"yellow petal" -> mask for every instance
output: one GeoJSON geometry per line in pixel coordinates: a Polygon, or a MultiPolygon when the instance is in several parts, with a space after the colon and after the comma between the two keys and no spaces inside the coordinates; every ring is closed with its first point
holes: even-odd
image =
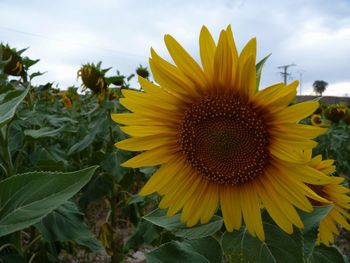
{"type": "Polygon", "coordinates": [[[304,102],[296,104],[286,108],[280,112],[277,112],[274,116],[275,120],[274,121],[275,124],[284,123],[295,123],[305,118],[310,115],[318,108],[319,104],[317,101],[306,101],[308,102],[304,102]]]}
{"type": "Polygon", "coordinates": [[[256,53],[256,38],[252,38],[246,45],[243,49],[239,57],[238,62],[238,71],[237,80],[236,84],[238,89],[244,93],[242,94],[249,94],[248,89],[244,86],[241,85],[243,82],[245,72],[244,71],[247,66],[246,65],[247,61],[250,60],[254,60],[254,65],[255,67],[256,53]]]}
{"type": "Polygon", "coordinates": [[[223,30],[220,35],[218,46],[215,53],[214,64],[214,78],[217,82],[216,85],[220,85],[220,87],[229,89],[232,85],[232,75],[233,71],[232,64],[232,60],[230,48],[228,42],[226,35],[226,32],[223,30]]]}
{"type": "Polygon", "coordinates": [[[243,205],[241,206],[242,210],[243,218],[247,228],[249,231],[253,236],[257,236],[260,240],[265,240],[265,237],[262,224],[261,215],[258,199],[256,195],[256,192],[251,189],[251,187],[247,187],[247,185],[243,185],[240,189],[239,194],[240,192],[240,200],[243,205]]]}
{"type": "Polygon", "coordinates": [[[171,111],[170,110],[162,109],[154,105],[141,103],[139,101],[137,98],[129,99],[131,98],[122,98],[118,100],[124,107],[137,114],[146,118],[155,119],[163,122],[164,123],[170,123],[173,121],[177,121],[180,117],[180,113],[171,111]],[[174,118],[168,118],[170,114],[174,118]]]}
{"type": "Polygon", "coordinates": [[[206,192],[207,186],[210,182],[207,180],[203,180],[201,184],[198,185],[198,188],[196,192],[192,194],[188,202],[188,203],[185,204],[180,218],[182,222],[186,222],[186,226],[190,227],[194,225],[199,221],[201,212],[202,212],[198,207],[199,204],[206,192]]]}
{"type": "Polygon", "coordinates": [[[306,138],[311,139],[315,138],[324,133],[327,132],[327,129],[308,125],[293,123],[284,123],[284,124],[272,126],[270,130],[270,134],[274,135],[274,136],[286,139],[297,139],[306,138]]]}
{"type": "Polygon", "coordinates": [[[116,143],[115,146],[120,149],[130,151],[140,151],[149,150],[163,146],[168,145],[176,145],[177,141],[177,139],[175,138],[163,135],[162,136],[156,135],[152,135],[150,136],[142,137],[130,138],[116,143]]]}
{"type": "Polygon", "coordinates": [[[161,121],[153,120],[149,118],[144,117],[137,114],[131,113],[122,113],[118,114],[111,114],[111,119],[115,122],[126,125],[141,125],[139,126],[146,125],[163,125],[165,124],[161,121]]]}
{"type": "Polygon", "coordinates": [[[187,52],[173,37],[169,35],[165,35],[164,39],[168,50],[172,58],[177,66],[182,72],[185,76],[195,84],[203,89],[207,87],[206,79],[204,74],[202,70],[198,64],[187,52]]]}
{"type": "Polygon", "coordinates": [[[151,48],[151,53],[152,57],[149,62],[155,81],[159,83],[162,87],[175,95],[180,94],[184,96],[177,95],[176,97],[183,100],[187,101],[189,99],[188,96],[198,96],[196,89],[194,84],[187,79],[179,69],[165,60],[158,56],[156,52],[151,48]]]}
{"type": "MultiPolygon", "coordinates": [[[[236,46],[233,35],[232,30],[230,25],[229,25],[226,30],[226,34],[227,38],[230,48],[233,67],[233,69],[237,68],[238,66],[238,54],[236,46]]],[[[235,75],[237,74],[232,74],[235,75]]]]}
{"type": "Polygon", "coordinates": [[[141,167],[154,166],[159,164],[163,164],[170,160],[173,156],[178,150],[175,148],[159,147],[139,154],[136,156],[120,165],[124,167],[137,168],[141,167]]]}
{"type": "Polygon", "coordinates": [[[123,89],[122,92],[123,96],[128,99],[132,100],[137,103],[142,104],[147,104],[157,106],[155,107],[164,109],[168,110],[172,110],[175,111],[179,109],[178,105],[177,105],[175,100],[170,100],[170,104],[166,99],[170,97],[171,98],[169,94],[167,97],[163,96],[158,97],[155,93],[151,95],[144,92],[143,92],[132,90],[123,89]]]}
{"type": "MultiPolygon", "coordinates": [[[[169,207],[167,214],[168,216],[172,216],[176,214],[187,202],[192,195],[196,190],[199,183],[200,185],[202,178],[203,177],[193,174],[193,171],[191,171],[186,175],[189,177],[186,183],[186,186],[178,190],[173,196],[171,202],[169,199],[169,204],[165,207],[169,207]]],[[[166,195],[165,198],[167,197],[166,195]]]]}
{"type": "Polygon", "coordinates": [[[219,184],[215,183],[211,183],[210,185],[209,183],[208,191],[206,196],[207,198],[202,202],[205,207],[202,211],[201,219],[200,220],[202,224],[204,224],[208,223],[213,216],[217,209],[218,204],[219,200],[219,184]]]}
{"type": "Polygon", "coordinates": [[[227,230],[230,232],[236,229],[236,230],[240,229],[242,222],[241,208],[241,204],[239,198],[239,192],[238,187],[232,186],[223,186],[220,190],[219,195],[220,193],[220,203],[225,225],[227,230]]]}
{"type": "Polygon", "coordinates": [[[164,134],[168,136],[177,134],[177,132],[175,129],[168,126],[123,126],[119,128],[125,133],[131,136],[136,137],[142,137],[154,135],[164,134]]]}
{"type": "Polygon", "coordinates": [[[212,80],[213,76],[214,68],[213,70],[214,64],[214,58],[216,47],[215,43],[210,33],[207,28],[203,26],[200,33],[200,40],[199,38],[200,46],[200,54],[201,60],[205,74],[209,80],[212,80]]]}
{"type": "Polygon", "coordinates": [[[276,194],[276,193],[272,187],[269,182],[263,184],[263,180],[259,179],[261,181],[260,185],[255,187],[257,192],[259,195],[262,201],[264,206],[271,217],[276,223],[279,227],[287,233],[290,234],[293,232],[293,228],[292,224],[281,209],[280,209],[278,204],[278,200],[280,200],[280,196],[276,194]]]}
{"type": "Polygon", "coordinates": [[[168,162],[162,165],[151,177],[144,186],[139,193],[139,195],[144,196],[151,194],[158,191],[165,185],[172,181],[173,177],[173,174],[177,174],[183,167],[183,163],[179,160],[176,157],[168,162]]]}
{"type": "Polygon", "coordinates": [[[273,185],[277,192],[292,204],[297,207],[307,212],[311,212],[313,209],[311,204],[309,200],[300,192],[297,184],[295,184],[295,180],[290,180],[289,176],[287,176],[281,171],[277,170],[274,170],[270,171],[266,171],[268,176],[266,180],[270,181],[271,185],[273,185]]]}
{"type": "Polygon", "coordinates": [[[279,138],[275,138],[269,143],[271,143],[271,147],[278,147],[283,149],[287,151],[300,151],[300,152],[305,149],[310,149],[315,148],[318,144],[318,143],[312,140],[301,138],[303,139],[298,139],[294,138],[294,140],[288,140],[279,138]]]}
{"type": "Polygon", "coordinates": [[[288,85],[283,84],[285,83],[280,83],[266,88],[258,92],[254,97],[254,101],[255,101],[259,104],[266,107],[284,107],[288,106],[291,101],[295,97],[296,93],[296,89],[298,85],[298,81],[295,81],[288,85]]]}

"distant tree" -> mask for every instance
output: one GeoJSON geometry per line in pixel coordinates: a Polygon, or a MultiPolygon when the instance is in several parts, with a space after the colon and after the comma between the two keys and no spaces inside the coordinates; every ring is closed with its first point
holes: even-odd
{"type": "Polygon", "coordinates": [[[322,94],[326,89],[326,88],[328,85],[328,83],[322,80],[316,80],[315,82],[314,80],[313,87],[314,91],[321,96],[322,96],[322,94]]]}

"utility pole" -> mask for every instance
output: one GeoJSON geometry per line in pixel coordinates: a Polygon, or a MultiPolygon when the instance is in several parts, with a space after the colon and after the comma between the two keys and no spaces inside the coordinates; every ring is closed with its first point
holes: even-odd
{"type": "Polygon", "coordinates": [[[283,77],[285,85],[286,83],[287,85],[287,77],[292,74],[288,73],[288,68],[292,66],[296,66],[296,64],[288,64],[290,65],[285,65],[277,67],[279,69],[283,69],[283,71],[279,72],[283,77]]]}
{"type": "Polygon", "coordinates": [[[302,95],[302,91],[303,79],[303,74],[305,71],[306,70],[301,70],[297,73],[299,73],[299,95],[302,95]]]}

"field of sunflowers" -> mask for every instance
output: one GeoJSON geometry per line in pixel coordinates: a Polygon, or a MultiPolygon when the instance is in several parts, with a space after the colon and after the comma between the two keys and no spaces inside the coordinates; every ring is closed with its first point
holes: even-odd
{"type": "Polygon", "coordinates": [[[261,72],[267,57],[256,63],[256,38],[248,42],[241,52],[237,51],[230,26],[221,32],[217,43],[204,26],[199,37],[201,66],[192,58],[173,37],[166,35],[165,42],[174,63],[167,62],[152,49],[150,63],[151,74],[147,67],[139,65],[134,74],[126,76],[113,69],[104,69],[101,62],[85,64],[76,70],[82,88],[72,86],[60,91],[53,82],[33,85],[31,81],[44,73],[31,71],[31,67],[38,62],[25,56],[25,50],[18,50],[6,44],[0,44],[0,262],[18,263],[67,262],[195,262],[259,262],[308,263],[347,262],[350,255],[349,213],[350,147],[350,104],[325,104],[321,98],[296,104],[297,82],[259,87],[261,72]],[[129,81],[137,77],[140,87],[131,87],[129,81]]]}

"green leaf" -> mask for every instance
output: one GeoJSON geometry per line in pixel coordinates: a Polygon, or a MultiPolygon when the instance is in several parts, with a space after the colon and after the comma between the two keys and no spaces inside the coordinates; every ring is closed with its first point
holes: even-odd
{"type": "Polygon", "coordinates": [[[108,155],[102,162],[100,167],[111,175],[115,177],[117,182],[120,182],[123,178],[123,176],[129,173],[131,169],[122,167],[121,164],[131,158],[132,154],[132,153],[124,151],[116,150],[108,155]]]}
{"type": "Polygon", "coordinates": [[[87,208],[88,204],[98,199],[108,195],[112,191],[113,183],[111,177],[105,174],[99,174],[94,176],[84,188],[82,192],[83,192],[79,200],[79,205],[83,208],[87,208]]]}
{"type": "Polygon", "coordinates": [[[271,53],[265,57],[260,61],[258,63],[256,66],[256,93],[259,89],[260,82],[262,70],[264,65],[267,60],[271,55],[271,53]]]}
{"type": "Polygon", "coordinates": [[[91,251],[96,252],[100,251],[102,248],[99,242],[95,238],[92,234],[83,220],[83,213],[81,213],[75,203],[68,201],[53,211],[35,225],[41,233],[44,239],[51,242],[54,241],[64,241],[73,240],[77,242],[78,244],[89,248],[91,251]]]}
{"type": "Polygon", "coordinates": [[[61,127],[57,129],[52,129],[48,127],[44,127],[36,130],[25,130],[24,133],[25,135],[34,139],[48,138],[52,138],[58,135],[60,132],[64,127],[61,127]]]}
{"type": "Polygon", "coordinates": [[[18,95],[14,97],[9,100],[8,100],[0,105],[0,128],[5,125],[14,117],[16,110],[18,106],[26,96],[29,90],[29,88],[26,89],[18,94],[15,95],[18,95]]]}
{"type": "Polygon", "coordinates": [[[315,248],[312,252],[311,256],[307,262],[310,263],[348,263],[348,261],[346,257],[342,255],[340,251],[335,247],[328,247],[324,245],[322,245],[315,247],[315,248]]]}
{"type": "Polygon", "coordinates": [[[34,79],[34,78],[45,74],[47,72],[42,72],[38,71],[36,72],[35,72],[31,74],[30,74],[29,78],[30,80],[34,79]]]}
{"type": "Polygon", "coordinates": [[[38,222],[44,217],[57,208],[77,193],[91,178],[98,166],[94,166],[79,171],[66,173],[52,172],[34,172],[16,175],[0,182],[0,236],[6,235],[15,231],[20,230],[38,222]]]}
{"type": "Polygon", "coordinates": [[[306,232],[313,229],[314,227],[318,228],[320,221],[332,210],[333,206],[334,205],[326,205],[324,206],[320,206],[314,207],[314,210],[310,213],[303,212],[299,212],[301,218],[304,224],[304,227],[303,232],[306,232]]]}
{"type": "Polygon", "coordinates": [[[135,231],[132,235],[127,241],[125,245],[126,249],[134,248],[143,244],[150,244],[158,238],[159,238],[160,234],[162,230],[157,226],[145,220],[141,220],[141,221],[138,225],[135,231]]]}
{"type": "Polygon", "coordinates": [[[180,221],[180,215],[178,214],[172,217],[166,217],[166,209],[157,209],[152,212],[144,217],[144,219],[154,224],[164,228],[170,231],[175,235],[179,237],[184,237],[190,239],[197,239],[213,235],[219,230],[221,229],[223,222],[222,218],[218,216],[214,216],[210,222],[206,224],[200,225],[195,226],[190,228],[188,227],[180,221]]]}
{"type": "Polygon", "coordinates": [[[221,248],[219,244],[215,239],[211,237],[194,240],[187,240],[183,242],[173,241],[167,243],[163,245],[149,253],[145,255],[148,263],[162,263],[160,262],[175,263],[181,262],[188,263],[216,263],[222,261],[222,253],[221,248]]]}
{"type": "Polygon", "coordinates": [[[264,222],[264,227],[266,240],[262,241],[250,235],[246,227],[242,227],[239,231],[235,231],[231,233],[225,232],[222,238],[221,243],[225,254],[233,260],[231,261],[235,263],[234,258],[238,262],[249,262],[260,263],[279,262],[288,263],[303,262],[302,240],[300,231],[295,231],[291,236],[281,230],[278,226],[264,222]]]}
{"type": "Polygon", "coordinates": [[[333,207],[333,205],[328,205],[326,206],[322,206],[314,207],[314,208],[313,212],[309,213],[304,212],[300,211],[299,213],[302,220],[304,224],[304,228],[302,231],[304,242],[304,256],[306,259],[309,258],[316,245],[318,230],[320,222],[330,211],[333,207]]]}

